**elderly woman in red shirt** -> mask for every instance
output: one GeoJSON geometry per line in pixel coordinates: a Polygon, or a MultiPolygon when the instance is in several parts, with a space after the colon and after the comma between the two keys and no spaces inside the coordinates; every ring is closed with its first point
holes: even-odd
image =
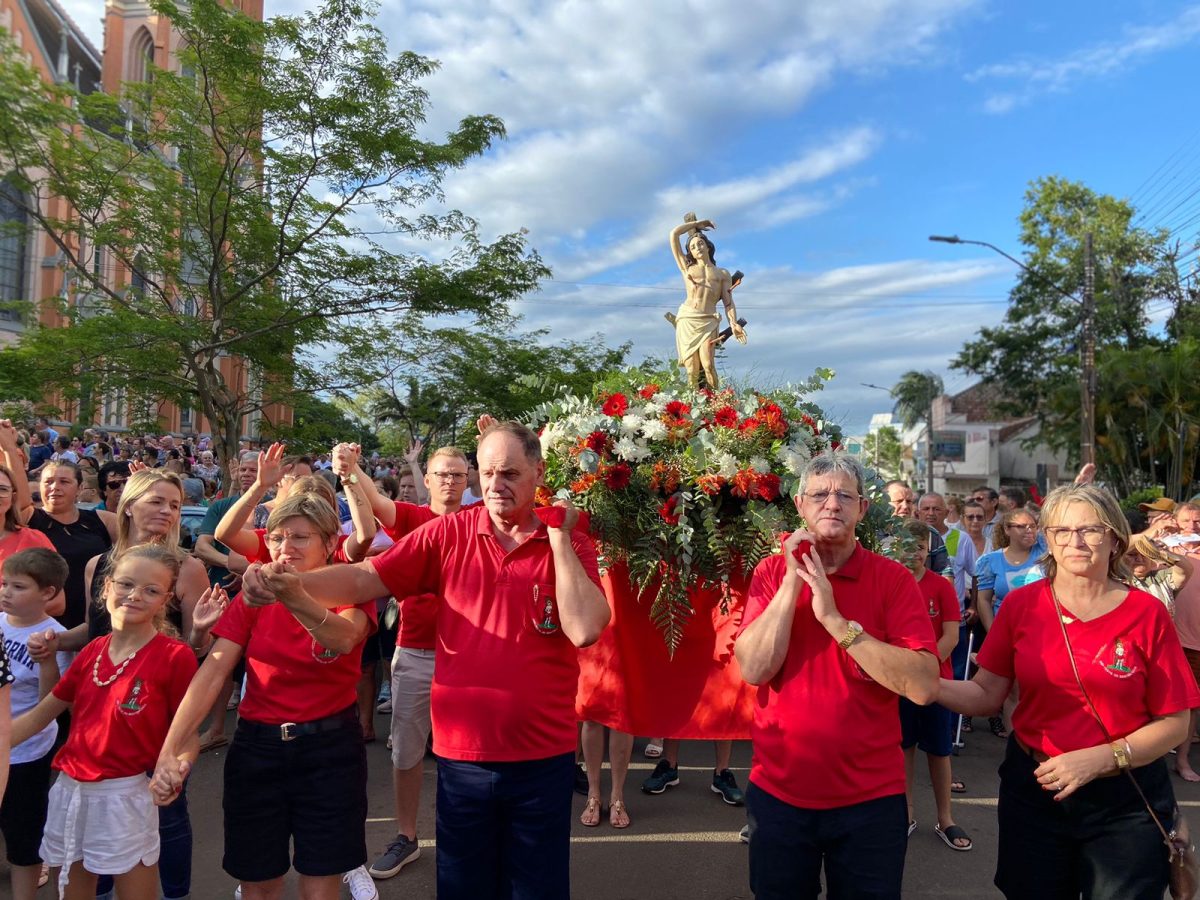
{"type": "Polygon", "coordinates": [[[1047,538],[1046,579],[1010,592],[978,656],[979,671],[971,682],[941,680],[938,702],[965,715],[989,715],[998,710],[1016,680],[1022,697],[1013,717],[1013,734],[1000,770],[998,863],[995,883],[1007,897],[1025,900],[1161,900],[1169,879],[1168,855],[1159,830],[1137,788],[1141,790],[1160,822],[1169,830],[1175,801],[1163,756],[1184,738],[1189,712],[1200,700],[1167,610],[1155,597],[1126,585],[1123,557],[1129,544],[1129,527],[1113,496],[1090,484],[1053,490],[1043,506],[1042,523],[1047,538]]]}

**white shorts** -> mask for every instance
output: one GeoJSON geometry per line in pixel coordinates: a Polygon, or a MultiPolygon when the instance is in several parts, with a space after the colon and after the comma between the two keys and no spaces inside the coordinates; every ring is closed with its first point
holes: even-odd
{"type": "Polygon", "coordinates": [[[430,691],[434,668],[435,651],[397,647],[393,655],[391,683],[392,718],[391,722],[392,758],[394,768],[403,770],[412,768],[423,760],[431,730],[430,703],[430,691]]]}
{"type": "Polygon", "coordinates": [[[160,850],[158,826],[159,816],[150,794],[148,777],[142,774],[96,782],[80,782],[60,772],[49,796],[49,810],[39,853],[48,866],[61,867],[60,889],[65,886],[70,866],[81,859],[85,869],[92,874],[120,875],[130,871],[140,862],[148,866],[158,862],[160,850]]]}

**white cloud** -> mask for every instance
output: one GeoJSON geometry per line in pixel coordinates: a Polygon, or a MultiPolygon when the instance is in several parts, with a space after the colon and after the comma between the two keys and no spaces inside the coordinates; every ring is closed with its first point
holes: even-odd
{"type": "Polygon", "coordinates": [[[1116,74],[1141,63],[1155,55],[1194,43],[1200,36],[1200,6],[1192,5],[1180,12],[1174,19],[1159,25],[1126,27],[1121,38],[1102,42],[1072,52],[1058,60],[1019,59],[1011,62],[981,66],[965,76],[968,82],[1003,82],[1014,84],[1016,88],[997,91],[985,100],[984,111],[995,114],[1004,114],[1042,94],[1067,92],[1081,82],[1116,74]]]}

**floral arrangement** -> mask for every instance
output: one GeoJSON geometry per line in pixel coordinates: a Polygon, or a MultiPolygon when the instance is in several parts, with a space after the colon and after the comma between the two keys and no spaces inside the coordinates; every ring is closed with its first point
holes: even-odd
{"type": "MultiPolygon", "coordinates": [[[[631,369],[598,383],[591,398],[565,396],[539,406],[531,414],[531,425],[539,431],[546,464],[545,487],[539,490],[539,503],[548,504],[561,495],[587,511],[605,563],[625,562],[633,585],[651,601],[649,614],[673,654],[692,609],[688,592],[696,587],[719,586],[725,606],[730,600],[730,581],[739,573],[747,577],[764,557],[778,550],[780,536],[801,524],[792,500],[801,473],[813,456],[839,450],[842,433],[806,395],[820,389],[834,372],[820,368],[808,382],[768,392],[728,387],[719,390],[693,389],[676,373],[631,369]]],[[[872,503],[870,518],[860,526],[860,539],[874,548],[891,517],[886,504],[872,503]]],[[[875,482],[870,489],[878,497],[882,484],[875,482]]]]}

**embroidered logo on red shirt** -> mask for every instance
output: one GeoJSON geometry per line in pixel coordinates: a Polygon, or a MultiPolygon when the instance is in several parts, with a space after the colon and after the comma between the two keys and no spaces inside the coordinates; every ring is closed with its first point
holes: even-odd
{"type": "Polygon", "coordinates": [[[1116,638],[1113,644],[1108,663],[1103,666],[1104,670],[1110,675],[1117,678],[1128,678],[1135,674],[1138,670],[1136,663],[1131,657],[1129,640],[1127,636],[1123,635],[1116,638]]]}
{"type": "Polygon", "coordinates": [[[143,679],[137,677],[133,680],[126,698],[116,707],[123,715],[132,716],[139,714],[145,708],[146,694],[146,687],[143,679]]]}
{"type": "Polygon", "coordinates": [[[324,664],[329,664],[335,661],[342,655],[335,651],[324,647],[314,639],[311,642],[311,650],[313,658],[317,661],[324,664]]]}

